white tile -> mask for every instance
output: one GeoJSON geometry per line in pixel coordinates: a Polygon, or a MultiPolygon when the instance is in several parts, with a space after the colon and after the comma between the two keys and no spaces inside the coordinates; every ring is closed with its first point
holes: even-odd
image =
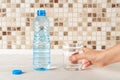
{"type": "Polygon", "coordinates": [[[58,8],[54,8],[54,12],[57,13],[59,12],[59,9],[58,8]]]}
{"type": "Polygon", "coordinates": [[[25,49],[25,45],[21,45],[21,48],[24,49],[25,49]]]}
{"type": "Polygon", "coordinates": [[[73,3],[73,0],[68,0],[68,3],[73,3]]]}
{"type": "Polygon", "coordinates": [[[78,26],[78,23],[77,22],[73,22],[73,26],[78,26]]]}
{"type": "Polygon", "coordinates": [[[120,3],[120,0],[116,0],[116,3],[120,3]]]}
{"type": "Polygon", "coordinates": [[[22,44],[21,43],[21,40],[17,40],[16,43],[18,45],[22,44]]]}
{"type": "Polygon", "coordinates": [[[64,9],[68,8],[68,3],[64,3],[64,6],[63,4],[64,9]]]}

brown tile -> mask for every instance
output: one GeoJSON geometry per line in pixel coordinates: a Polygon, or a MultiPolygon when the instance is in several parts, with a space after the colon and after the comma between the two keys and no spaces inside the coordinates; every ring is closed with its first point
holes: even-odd
{"type": "Polygon", "coordinates": [[[26,22],[26,26],[30,26],[30,23],[28,22],[26,22]]]}
{"type": "Polygon", "coordinates": [[[115,31],[116,29],[117,28],[113,27],[112,26],[111,31],[115,31]]]}
{"type": "Polygon", "coordinates": [[[21,3],[25,3],[25,0],[21,0],[21,3]]]}
{"type": "Polygon", "coordinates": [[[55,2],[53,0],[49,0],[50,4],[51,3],[55,2]]]}
{"type": "Polygon", "coordinates": [[[97,17],[97,14],[95,13],[93,13],[93,17],[97,17]]]}
{"type": "Polygon", "coordinates": [[[110,37],[106,37],[107,40],[111,40],[111,38],[110,37]]]}
{"type": "Polygon", "coordinates": [[[91,45],[91,41],[88,41],[87,44],[90,45],[91,45]]]}
{"type": "Polygon", "coordinates": [[[102,12],[106,12],[106,8],[102,8],[102,12]]]}
{"type": "Polygon", "coordinates": [[[118,5],[117,3],[117,8],[120,8],[120,2],[118,5]]]}
{"type": "Polygon", "coordinates": [[[11,32],[7,32],[8,35],[11,35],[11,32]]]}
{"type": "Polygon", "coordinates": [[[35,3],[39,3],[39,0],[35,0],[35,3]]]}
{"type": "Polygon", "coordinates": [[[88,17],[91,17],[93,15],[90,13],[88,13],[88,17]]]}
{"type": "Polygon", "coordinates": [[[63,8],[63,4],[59,4],[59,7],[62,8],[63,8]]]}
{"type": "Polygon", "coordinates": [[[74,0],[74,3],[78,3],[78,0],[74,0]]]}
{"type": "Polygon", "coordinates": [[[97,27],[97,31],[101,31],[101,27],[97,27]]]}
{"type": "Polygon", "coordinates": [[[64,32],[64,36],[68,36],[68,32],[64,32]]]}
{"type": "Polygon", "coordinates": [[[55,3],[58,3],[58,0],[54,0],[55,3]]]}
{"type": "Polygon", "coordinates": [[[35,17],[35,14],[33,13],[31,13],[31,17],[35,17]]]}
{"type": "Polygon", "coordinates": [[[2,27],[0,27],[0,31],[2,31],[2,27]]]}
{"type": "Polygon", "coordinates": [[[54,6],[54,4],[50,4],[50,8],[53,8],[54,6]]]}
{"type": "Polygon", "coordinates": [[[93,49],[96,49],[96,46],[92,46],[93,49]]]}
{"type": "Polygon", "coordinates": [[[11,0],[7,0],[7,3],[11,3],[11,0]]]}
{"type": "Polygon", "coordinates": [[[95,22],[98,20],[95,18],[93,18],[92,21],[95,22]]]}
{"type": "Polygon", "coordinates": [[[57,45],[58,45],[58,41],[55,41],[54,44],[57,45]]]}
{"type": "Polygon", "coordinates": [[[16,4],[16,8],[20,8],[20,4],[16,4]]]}
{"type": "Polygon", "coordinates": [[[40,8],[43,8],[44,6],[44,4],[40,4],[40,8]]]}
{"type": "Polygon", "coordinates": [[[88,46],[84,45],[85,48],[88,46]]]}
{"type": "Polygon", "coordinates": [[[6,12],[6,9],[4,8],[3,7],[2,12],[6,12]]]}
{"type": "Polygon", "coordinates": [[[11,31],[11,27],[7,27],[7,31],[11,31]]]}
{"type": "Polygon", "coordinates": [[[50,36],[53,36],[53,32],[50,32],[50,36]]]}
{"type": "Polygon", "coordinates": [[[59,26],[63,26],[63,22],[61,22],[60,21],[59,26]]]}
{"type": "Polygon", "coordinates": [[[72,43],[77,43],[79,42],[75,40],[74,39],[72,43]]]}
{"type": "Polygon", "coordinates": [[[87,3],[92,4],[93,0],[87,0],[87,3]]]}
{"type": "Polygon", "coordinates": [[[35,6],[35,4],[31,3],[30,6],[32,8],[36,7],[35,6]]]}
{"type": "Polygon", "coordinates": [[[11,45],[7,45],[7,48],[10,49],[12,48],[11,45]]]}
{"type": "Polygon", "coordinates": [[[26,18],[26,21],[29,22],[30,20],[30,18],[26,18]]]}
{"type": "Polygon", "coordinates": [[[82,26],[82,23],[80,22],[78,22],[78,26],[82,26]]]}
{"type": "Polygon", "coordinates": [[[58,23],[54,23],[54,26],[58,26],[58,23]]]}
{"type": "Polygon", "coordinates": [[[26,32],[21,32],[21,36],[22,34],[24,37],[25,33],[26,32]]]}
{"type": "Polygon", "coordinates": [[[0,40],[2,40],[2,36],[0,36],[0,40]]]}
{"type": "Polygon", "coordinates": [[[14,27],[12,27],[12,31],[16,31],[16,28],[14,27]]]}
{"type": "Polygon", "coordinates": [[[120,36],[116,36],[116,40],[120,40],[120,36]]]}
{"type": "Polygon", "coordinates": [[[92,26],[92,23],[88,22],[88,26],[92,26]]]}
{"type": "Polygon", "coordinates": [[[68,6],[69,8],[73,8],[73,4],[71,3],[69,3],[68,6]]]}
{"type": "Polygon", "coordinates": [[[110,36],[111,34],[111,32],[107,32],[106,35],[110,36]]]}
{"type": "Polygon", "coordinates": [[[107,0],[107,3],[111,3],[111,0],[107,0]]]}
{"type": "Polygon", "coordinates": [[[6,15],[6,13],[4,13],[3,12],[2,17],[5,17],[6,15]]]}
{"type": "Polygon", "coordinates": [[[97,8],[97,4],[93,4],[93,8],[97,8]]]}
{"type": "Polygon", "coordinates": [[[89,6],[87,4],[83,4],[83,8],[87,8],[89,6]]]}
{"type": "Polygon", "coordinates": [[[101,49],[106,49],[106,47],[107,46],[103,45],[102,44],[101,49]]]}
{"type": "Polygon", "coordinates": [[[96,41],[92,41],[92,44],[95,45],[96,45],[96,41]]]}
{"type": "Polygon", "coordinates": [[[7,35],[5,31],[3,31],[2,33],[3,37],[5,35],[7,35]]]}
{"type": "Polygon", "coordinates": [[[50,8],[50,4],[45,4],[46,9],[47,8],[50,8]]]}
{"type": "Polygon", "coordinates": [[[17,27],[17,31],[21,31],[21,27],[17,27]]]}
{"type": "Polygon", "coordinates": [[[77,31],[78,29],[78,27],[73,27],[73,31],[77,31]]]}
{"type": "Polygon", "coordinates": [[[112,4],[112,8],[115,8],[117,6],[114,4],[112,4]]]}
{"type": "Polygon", "coordinates": [[[88,4],[88,8],[92,8],[92,4],[88,4]]]}
{"type": "Polygon", "coordinates": [[[100,22],[101,22],[101,18],[97,18],[97,21],[100,22]]]}
{"type": "Polygon", "coordinates": [[[102,13],[102,17],[106,17],[106,13],[102,13]]]}
{"type": "Polygon", "coordinates": [[[58,18],[54,18],[54,20],[55,22],[59,20],[58,18]]]}

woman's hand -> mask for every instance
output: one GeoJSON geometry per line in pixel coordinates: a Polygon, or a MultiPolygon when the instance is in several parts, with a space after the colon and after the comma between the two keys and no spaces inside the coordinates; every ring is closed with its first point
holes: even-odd
{"type": "Polygon", "coordinates": [[[76,53],[70,56],[69,59],[72,63],[76,64],[80,62],[81,61],[83,65],[82,68],[82,69],[86,69],[88,67],[92,65],[102,66],[102,67],[108,64],[106,63],[105,58],[105,51],[101,51],[103,50],[99,51],[87,48],[82,48],[83,52],[83,54],[80,54],[76,53]]]}

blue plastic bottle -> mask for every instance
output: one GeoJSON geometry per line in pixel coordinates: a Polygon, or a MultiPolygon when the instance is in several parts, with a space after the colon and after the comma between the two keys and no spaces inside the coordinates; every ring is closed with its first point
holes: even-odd
{"type": "Polygon", "coordinates": [[[49,25],[49,21],[47,17],[46,16],[46,11],[44,10],[38,10],[37,12],[37,16],[34,20],[33,24],[34,28],[34,33],[33,48],[33,65],[35,70],[43,71],[51,69],[50,68],[50,36],[49,31],[50,33],[49,29],[50,31],[49,27],[50,29],[49,25]]]}

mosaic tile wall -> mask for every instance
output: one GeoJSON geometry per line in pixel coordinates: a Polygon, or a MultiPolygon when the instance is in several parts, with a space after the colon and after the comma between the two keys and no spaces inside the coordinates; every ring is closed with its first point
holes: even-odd
{"type": "Polygon", "coordinates": [[[120,42],[120,0],[0,0],[0,49],[7,49],[5,48],[12,49],[32,49],[33,32],[32,28],[33,29],[32,24],[33,20],[36,15],[36,10],[41,9],[46,9],[48,18],[49,18],[50,22],[50,28],[51,44],[51,48],[54,49],[61,49],[63,44],[63,42],[70,42],[68,43],[75,42],[73,43],[79,42],[83,42],[84,46],[89,47],[95,49],[105,49],[110,47],[120,42]]]}

